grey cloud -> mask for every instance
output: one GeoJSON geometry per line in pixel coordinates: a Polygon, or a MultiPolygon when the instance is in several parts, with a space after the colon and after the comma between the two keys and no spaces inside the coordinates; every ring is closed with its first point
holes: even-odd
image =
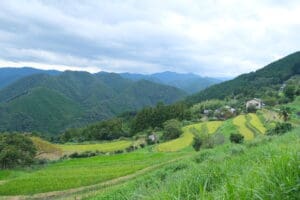
{"type": "Polygon", "coordinates": [[[169,1],[140,1],[136,0],[124,1],[43,1],[32,0],[28,1],[0,1],[0,60],[19,62],[29,62],[80,67],[84,70],[93,67],[109,71],[152,72],[168,70],[182,72],[191,72],[211,76],[230,76],[256,69],[279,57],[293,52],[299,47],[300,42],[297,37],[300,32],[299,23],[295,18],[300,16],[300,4],[294,0],[284,2],[267,0],[261,1],[242,2],[237,0],[223,1],[201,1],[193,0],[181,1],[177,0],[169,1]],[[276,13],[283,14],[282,19],[276,18],[276,13]],[[263,13],[275,16],[269,16],[263,13]]]}

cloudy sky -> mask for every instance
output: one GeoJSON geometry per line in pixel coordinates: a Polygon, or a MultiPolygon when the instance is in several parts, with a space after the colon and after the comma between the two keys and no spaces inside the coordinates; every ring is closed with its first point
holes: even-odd
{"type": "Polygon", "coordinates": [[[164,71],[191,72],[206,76],[234,76],[238,74],[255,70],[281,57],[300,50],[300,0],[250,0],[246,1],[236,0],[208,0],[204,1],[196,0],[97,0],[93,1],[77,0],[50,0],[44,1],[0,0],[0,67],[12,66],[16,67],[29,66],[47,69],[63,69],[84,70],[92,72],[101,71],[148,73],[164,71]]]}

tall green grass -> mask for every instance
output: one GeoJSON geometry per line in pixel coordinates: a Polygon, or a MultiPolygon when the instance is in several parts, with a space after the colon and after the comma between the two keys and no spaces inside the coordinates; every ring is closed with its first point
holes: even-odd
{"type": "Polygon", "coordinates": [[[122,200],[129,199],[148,199],[157,200],[166,199],[183,200],[194,199],[271,199],[279,200],[286,199],[298,199],[300,194],[300,172],[299,168],[300,164],[300,127],[293,131],[282,136],[274,137],[261,136],[243,145],[235,144],[227,144],[213,149],[205,150],[199,153],[191,159],[180,161],[175,164],[170,165],[132,181],[100,191],[96,191],[88,193],[85,199],[118,199],[122,200]]]}

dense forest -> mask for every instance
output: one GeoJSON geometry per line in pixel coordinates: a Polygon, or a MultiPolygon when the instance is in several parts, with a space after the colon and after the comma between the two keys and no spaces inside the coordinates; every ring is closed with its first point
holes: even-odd
{"type": "Polygon", "coordinates": [[[55,76],[44,74],[36,74],[20,79],[12,84],[0,90],[0,131],[38,131],[56,134],[64,130],[69,127],[74,127],[83,126],[90,123],[110,118],[127,111],[136,110],[150,105],[154,105],[158,102],[163,102],[169,104],[179,100],[186,96],[186,93],[176,88],[143,80],[137,82],[126,79],[117,74],[111,73],[106,73],[92,74],[85,72],[77,72],[67,71],[55,76]]]}

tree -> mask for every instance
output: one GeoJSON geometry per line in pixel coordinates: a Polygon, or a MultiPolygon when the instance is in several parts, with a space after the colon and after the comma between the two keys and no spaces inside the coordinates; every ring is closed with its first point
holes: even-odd
{"type": "Polygon", "coordinates": [[[9,168],[13,168],[13,167],[29,165],[34,162],[34,158],[36,154],[36,149],[31,139],[23,135],[19,134],[3,134],[1,135],[0,136],[0,165],[2,169],[9,168]]]}
{"type": "Polygon", "coordinates": [[[280,122],[276,123],[276,124],[275,128],[269,129],[266,134],[269,135],[280,135],[285,133],[291,130],[292,130],[292,125],[289,123],[278,123],[280,122]]]}
{"type": "Polygon", "coordinates": [[[163,138],[166,140],[174,139],[179,137],[182,133],[181,124],[177,119],[173,119],[166,121],[164,124],[164,131],[163,138]]]}
{"type": "Polygon", "coordinates": [[[244,137],[244,136],[238,133],[232,133],[230,136],[230,141],[233,143],[243,143],[244,137]]]}
{"type": "Polygon", "coordinates": [[[296,89],[294,85],[287,85],[284,89],[284,91],[283,91],[286,97],[290,99],[291,100],[295,99],[294,98],[295,92],[296,89]]]}
{"type": "Polygon", "coordinates": [[[193,148],[196,150],[194,151],[199,151],[202,145],[202,141],[200,137],[197,135],[195,137],[194,135],[193,144],[193,148]]]}
{"type": "Polygon", "coordinates": [[[291,112],[289,107],[281,107],[280,109],[280,113],[279,113],[281,117],[282,117],[285,122],[288,121],[290,113],[291,112]]]}

